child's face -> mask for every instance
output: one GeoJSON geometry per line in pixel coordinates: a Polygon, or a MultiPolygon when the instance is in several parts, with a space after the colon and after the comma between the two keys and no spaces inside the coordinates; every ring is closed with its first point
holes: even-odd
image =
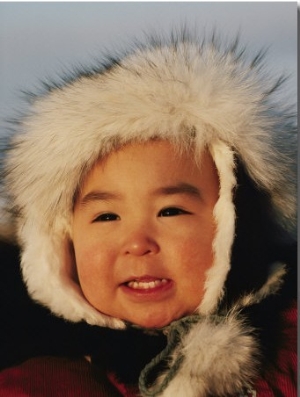
{"type": "Polygon", "coordinates": [[[183,316],[193,313],[200,303],[204,292],[205,273],[212,264],[213,258],[212,247],[215,231],[213,211],[219,192],[219,182],[217,173],[210,155],[205,151],[201,163],[201,170],[197,167],[192,157],[186,154],[178,155],[170,143],[163,141],[154,141],[144,144],[132,144],[110,154],[106,160],[98,162],[86,178],[74,208],[73,239],[78,275],[82,290],[87,300],[102,313],[131,322],[144,327],[162,327],[183,316]]]}

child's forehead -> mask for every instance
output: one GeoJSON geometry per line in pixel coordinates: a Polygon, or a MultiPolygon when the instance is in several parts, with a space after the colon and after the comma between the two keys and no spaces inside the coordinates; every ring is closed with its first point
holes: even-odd
{"type": "Polygon", "coordinates": [[[164,164],[163,172],[169,173],[171,164],[173,172],[181,172],[182,165],[190,173],[204,170],[207,163],[203,158],[208,158],[208,162],[216,168],[209,149],[205,147],[198,148],[195,143],[184,144],[165,139],[152,139],[144,141],[135,140],[122,144],[115,144],[113,148],[105,153],[99,156],[95,162],[87,169],[83,171],[76,190],[73,197],[74,202],[82,195],[88,181],[97,170],[102,172],[108,169],[113,162],[115,166],[114,168],[115,172],[114,176],[115,180],[121,177],[119,174],[123,171],[124,167],[125,158],[132,161],[132,169],[133,173],[139,162],[143,165],[148,163],[148,170],[152,171],[157,163],[164,164]]]}
{"type": "Polygon", "coordinates": [[[202,158],[206,156],[211,156],[208,147],[196,148],[194,144],[184,145],[180,142],[175,142],[163,139],[152,139],[147,141],[134,141],[121,145],[115,147],[115,148],[104,155],[98,157],[98,158],[91,168],[100,167],[105,168],[106,164],[111,161],[114,160],[121,162],[129,158],[133,161],[140,160],[142,163],[147,161],[149,157],[152,157],[154,161],[158,159],[168,161],[178,161],[187,160],[191,163],[193,163],[200,168],[202,158]]]}
{"type": "Polygon", "coordinates": [[[197,202],[207,203],[217,198],[219,193],[219,179],[217,170],[211,155],[207,150],[201,153],[202,166],[199,168],[195,159],[195,154],[179,151],[169,141],[157,141],[145,143],[135,143],[127,145],[112,152],[103,159],[100,159],[86,176],[75,199],[76,208],[86,208],[95,203],[108,203],[135,202],[138,207],[141,199],[145,204],[167,197],[184,197],[197,202]]]}
{"type": "Polygon", "coordinates": [[[200,179],[204,181],[211,179],[216,180],[218,173],[215,164],[209,151],[205,149],[196,154],[194,150],[182,150],[182,147],[178,147],[171,142],[164,140],[157,141],[139,142],[134,142],[112,151],[104,157],[98,159],[94,165],[82,180],[80,188],[81,194],[93,186],[101,184],[113,186],[116,181],[118,185],[128,182],[131,186],[137,184],[143,186],[164,186],[168,185],[173,186],[194,181],[200,179]]]}

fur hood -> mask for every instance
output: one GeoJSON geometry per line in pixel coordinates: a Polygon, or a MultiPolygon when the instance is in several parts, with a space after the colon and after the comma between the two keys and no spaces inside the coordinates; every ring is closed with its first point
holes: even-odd
{"type": "MultiPolygon", "coordinates": [[[[209,149],[219,174],[220,192],[214,213],[217,227],[214,245],[214,264],[207,274],[204,297],[197,314],[206,320],[193,325],[182,341],[189,362],[182,376],[186,379],[192,377],[195,369],[192,351],[201,351],[205,338],[210,336],[209,346],[214,345],[215,332],[211,335],[209,318],[219,311],[220,303],[226,300],[228,283],[232,274],[232,262],[237,224],[239,215],[235,200],[234,191],[239,189],[238,168],[243,169],[254,190],[265,196],[275,224],[288,232],[294,228],[296,216],[295,171],[294,157],[296,137],[290,114],[273,99],[273,94],[281,80],[272,81],[262,70],[259,55],[249,62],[237,43],[223,47],[214,40],[200,42],[190,37],[177,37],[170,40],[152,40],[150,44],[136,46],[132,51],[89,70],[80,72],[60,84],[49,87],[45,93],[34,97],[30,112],[19,120],[8,146],[4,163],[4,195],[15,224],[16,239],[22,250],[21,264],[24,280],[33,299],[48,307],[57,315],[76,322],[83,320],[90,324],[118,328],[127,326],[120,319],[112,318],[98,312],[86,301],[74,273],[74,265],[70,245],[71,240],[73,197],[84,177],[96,161],[122,145],[134,141],[142,142],[155,138],[168,140],[179,146],[188,147],[192,144],[196,151],[201,152],[205,146],[209,149]]],[[[230,348],[233,334],[240,343],[241,348],[223,383],[235,377],[226,390],[213,389],[213,395],[225,395],[249,386],[248,380],[255,373],[253,364],[247,373],[239,373],[244,364],[237,361],[240,354],[247,363],[256,363],[257,347],[249,329],[244,328],[236,317],[224,316],[224,350],[231,358],[230,348]]],[[[284,265],[269,263],[258,284],[249,284],[245,291],[239,290],[234,299],[232,307],[243,307],[258,301],[278,290],[284,271],[284,265]]],[[[186,396],[205,396],[208,390],[205,384],[196,388],[181,381],[181,371],[162,396],[182,395],[178,391],[181,386],[186,396]]]]}

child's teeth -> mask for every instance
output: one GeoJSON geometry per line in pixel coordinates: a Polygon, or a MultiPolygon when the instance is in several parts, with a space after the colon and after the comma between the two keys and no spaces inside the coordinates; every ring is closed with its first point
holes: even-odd
{"type": "Polygon", "coordinates": [[[141,281],[132,281],[128,283],[128,285],[130,288],[137,289],[151,289],[156,287],[162,284],[166,284],[168,280],[164,279],[159,279],[161,280],[149,281],[151,282],[141,281]]]}

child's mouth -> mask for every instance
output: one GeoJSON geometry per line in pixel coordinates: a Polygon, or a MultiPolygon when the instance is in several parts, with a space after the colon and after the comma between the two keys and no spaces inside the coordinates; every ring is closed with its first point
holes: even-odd
{"type": "Polygon", "coordinates": [[[163,278],[164,279],[157,279],[149,281],[134,280],[130,281],[127,283],[125,284],[130,288],[131,288],[135,290],[148,290],[153,289],[166,285],[168,282],[168,280],[163,278]]]}
{"type": "Polygon", "coordinates": [[[172,289],[174,284],[172,280],[165,278],[156,277],[152,276],[144,276],[142,277],[132,278],[120,285],[123,291],[123,292],[127,294],[135,299],[146,299],[150,298],[151,300],[156,299],[162,299],[167,292],[169,294],[172,289]]]}

